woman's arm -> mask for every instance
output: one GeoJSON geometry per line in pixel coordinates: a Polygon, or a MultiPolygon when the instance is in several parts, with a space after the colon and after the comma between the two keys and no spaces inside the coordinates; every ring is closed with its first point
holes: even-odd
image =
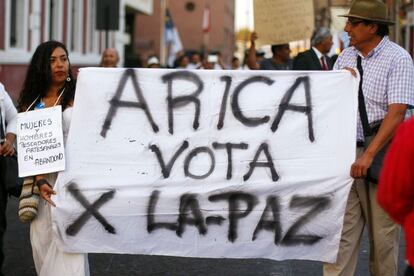
{"type": "Polygon", "coordinates": [[[251,44],[248,55],[247,64],[250,70],[256,70],[260,69],[260,65],[257,62],[256,57],[256,53],[255,42],[258,37],[256,33],[254,32],[252,32],[250,40],[251,44]]]}

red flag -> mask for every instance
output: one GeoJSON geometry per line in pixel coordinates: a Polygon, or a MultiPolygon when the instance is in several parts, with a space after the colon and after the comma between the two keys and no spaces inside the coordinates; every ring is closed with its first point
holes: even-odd
{"type": "Polygon", "coordinates": [[[202,29],[204,33],[208,33],[210,31],[211,25],[210,10],[209,6],[206,6],[204,9],[203,16],[203,20],[202,29]]]}

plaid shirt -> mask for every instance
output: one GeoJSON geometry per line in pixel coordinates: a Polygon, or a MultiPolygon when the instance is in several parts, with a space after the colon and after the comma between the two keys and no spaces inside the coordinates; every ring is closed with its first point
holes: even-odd
{"type": "MultiPolygon", "coordinates": [[[[338,58],[334,66],[334,70],[342,69],[345,67],[357,68],[357,56],[360,55],[362,59],[363,77],[363,82],[362,86],[366,107],[368,119],[371,125],[383,119],[388,110],[388,105],[396,103],[414,106],[414,68],[411,56],[402,48],[396,44],[390,41],[386,35],[381,41],[365,58],[359,51],[353,47],[346,48],[338,58]]],[[[360,118],[358,113],[357,134],[357,140],[364,141],[363,132],[360,118]]]]}

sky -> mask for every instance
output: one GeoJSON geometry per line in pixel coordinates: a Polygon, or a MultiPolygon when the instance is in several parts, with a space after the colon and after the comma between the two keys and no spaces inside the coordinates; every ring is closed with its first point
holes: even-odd
{"type": "Polygon", "coordinates": [[[235,1],[236,9],[235,22],[235,26],[236,30],[247,27],[252,30],[253,28],[253,0],[237,0],[235,1]]]}

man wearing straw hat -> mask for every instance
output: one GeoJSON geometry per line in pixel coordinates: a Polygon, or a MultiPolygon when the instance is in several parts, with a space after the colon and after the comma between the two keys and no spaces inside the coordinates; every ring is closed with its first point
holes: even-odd
{"type": "Polygon", "coordinates": [[[351,188],[347,203],[341,239],[336,264],[324,264],[324,275],[354,275],[358,259],[359,247],[364,226],[367,225],[370,243],[370,259],[369,266],[371,275],[380,276],[388,276],[397,275],[399,228],[380,207],[376,201],[377,184],[365,178],[375,156],[390,140],[399,124],[404,120],[408,105],[414,105],[414,71],[412,59],[404,49],[389,40],[388,35],[388,26],[394,23],[387,19],[386,5],[378,0],[354,0],[348,14],[343,16],[348,18],[345,29],[349,36],[351,46],[343,51],[335,64],[334,69],[342,69],[348,67],[357,68],[362,78],[362,85],[359,90],[359,113],[357,127],[357,154],[356,161],[351,165],[350,173],[355,180],[351,188]],[[376,125],[378,130],[369,145],[364,137],[367,129],[374,130],[376,125]],[[364,105],[366,112],[361,112],[364,105]]]}

